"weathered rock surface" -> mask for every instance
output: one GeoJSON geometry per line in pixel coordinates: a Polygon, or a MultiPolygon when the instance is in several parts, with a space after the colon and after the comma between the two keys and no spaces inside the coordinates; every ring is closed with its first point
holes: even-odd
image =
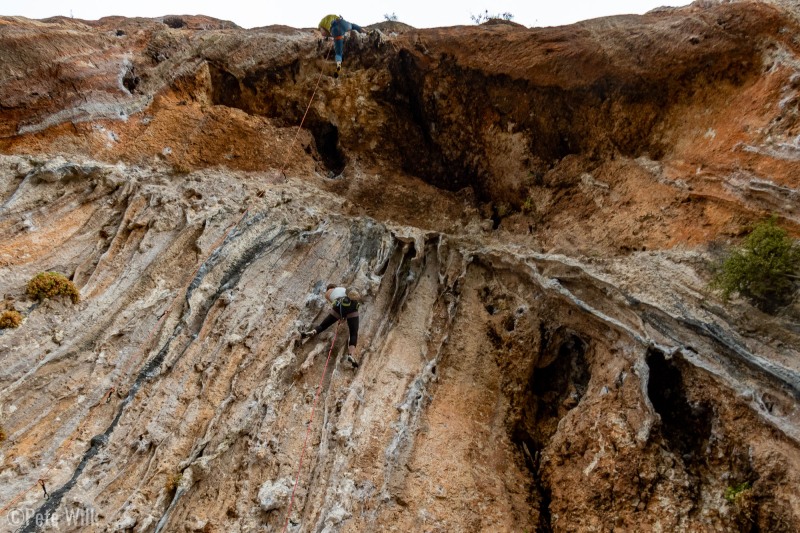
{"type": "Polygon", "coordinates": [[[611,17],[560,28],[528,29],[512,24],[418,30],[397,26],[347,40],[344,76],[334,81],[327,47],[312,31],[281,27],[244,30],[206,17],[39,21],[0,17],[0,291],[26,317],[20,329],[0,331],[0,485],[0,529],[55,530],[54,524],[12,523],[27,508],[62,517],[58,531],[279,531],[283,527],[314,398],[334,331],[303,344],[297,331],[325,315],[320,289],[330,280],[357,287],[364,293],[358,370],[347,364],[340,330],[313,422],[288,531],[797,531],[800,527],[800,309],[767,316],[740,300],[724,305],[707,288],[711,262],[752,222],[772,212],[795,237],[800,231],[800,14],[790,2],[703,2],[681,9],[660,9],[643,16],[611,17]],[[82,302],[29,300],[25,282],[44,269],[64,272],[79,286],[82,302]],[[92,524],[65,524],[66,512],[88,512],[92,524]],[[735,498],[729,489],[750,486],[735,498]]]}

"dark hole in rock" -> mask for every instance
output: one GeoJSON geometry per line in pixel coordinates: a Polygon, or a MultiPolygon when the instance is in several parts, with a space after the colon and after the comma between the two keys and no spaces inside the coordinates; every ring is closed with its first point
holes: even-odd
{"type": "Polygon", "coordinates": [[[528,385],[534,425],[528,426],[537,451],[545,447],[556,430],[559,421],[567,412],[576,406],[586,391],[590,376],[585,354],[587,345],[581,338],[572,333],[562,330],[556,334],[546,350],[545,361],[547,357],[547,352],[557,351],[557,355],[546,367],[536,369],[528,385]]]}
{"type": "Polygon", "coordinates": [[[667,360],[663,353],[656,350],[649,350],[646,361],[650,369],[650,376],[646,390],[654,408],[661,418],[662,424],[662,433],[670,449],[682,457],[689,468],[694,462],[702,460],[710,434],[713,414],[710,406],[704,403],[693,404],[688,400],[683,376],[677,362],[673,359],[667,360]]]}
{"type": "Polygon", "coordinates": [[[134,93],[141,79],[135,74],[135,66],[129,66],[124,75],[122,81],[123,85],[130,93],[134,93]]]}
{"type": "MultiPolygon", "coordinates": [[[[682,465],[689,477],[689,490],[693,500],[700,500],[709,496],[718,497],[721,491],[731,490],[743,493],[743,497],[733,496],[726,497],[731,504],[729,513],[726,517],[731,530],[748,532],[789,530],[775,525],[779,522],[784,523],[787,515],[785,504],[770,494],[769,481],[764,482],[765,475],[757,470],[752,460],[750,446],[731,436],[715,435],[713,430],[717,414],[711,401],[693,401],[690,392],[698,391],[698,383],[687,382],[690,365],[678,356],[668,359],[658,350],[649,350],[646,360],[650,375],[647,387],[647,395],[661,419],[660,431],[667,449],[673,453],[678,465],[682,465]],[[717,480],[724,480],[721,487],[717,480]],[[755,483],[761,479],[762,484],[755,483]]],[[[720,431],[725,431],[722,422],[720,431]]]]}
{"type": "Polygon", "coordinates": [[[176,29],[182,28],[186,26],[186,22],[181,17],[175,16],[168,16],[163,19],[163,23],[171,28],[176,29]]]}
{"type": "Polygon", "coordinates": [[[587,344],[576,334],[562,327],[554,333],[550,340],[546,342],[539,359],[543,366],[534,369],[529,379],[525,392],[521,417],[512,432],[512,440],[521,448],[527,466],[533,479],[533,489],[530,497],[539,509],[539,519],[535,531],[540,532],[552,532],[552,526],[549,508],[551,495],[550,488],[542,481],[539,471],[539,453],[546,447],[557,430],[558,423],[564,415],[576,406],[586,391],[591,374],[586,358],[587,344]]]}
{"type": "Polygon", "coordinates": [[[211,79],[211,97],[213,105],[222,105],[242,109],[242,93],[239,81],[233,74],[223,69],[212,66],[209,66],[209,70],[211,79]]]}
{"type": "Polygon", "coordinates": [[[342,173],[346,165],[346,161],[344,155],[341,151],[339,145],[339,130],[335,125],[324,122],[317,122],[308,125],[314,137],[317,150],[326,168],[336,176],[342,173]]]}
{"type": "Polygon", "coordinates": [[[493,209],[491,218],[492,222],[492,229],[496,230],[497,229],[498,229],[502,221],[502,217],[498,214],[497,210],[493,209]]]}

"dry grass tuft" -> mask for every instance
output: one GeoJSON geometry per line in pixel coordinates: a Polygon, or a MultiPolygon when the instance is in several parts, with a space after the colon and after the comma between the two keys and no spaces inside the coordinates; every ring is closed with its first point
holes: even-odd
{"type": "Polygon", "coordinates": [[[0,315],[0,329],[15,328],[19,327],[22,322],[22,315],[18,311],[14,310],[4,310],[0,315]]]}

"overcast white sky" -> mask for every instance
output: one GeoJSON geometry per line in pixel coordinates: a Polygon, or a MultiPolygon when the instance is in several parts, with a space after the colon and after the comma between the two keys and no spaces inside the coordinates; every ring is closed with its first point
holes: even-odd
{"type": "Polygon", "coordinates": [[[59,15],[91,20],[113,15],[151,17],[201,14],[232,21],[245,28],[281,24],[297,27],[315,27],[321,18],[329,13],[336,13],[353,22],[366,25],[384,20],[384,14],[397,14],[398,20],[419,28],[472,24],[471,15],[478,15],[488,9],[491,14],[508,12],[514,15],[514,21],[527,26],[550,26],[568,24],[582,20],[615,14],[630,13],[640,14],[659,6],[677,6],[691,3],[685,0],[451,0],[446,2],[431,0],[406,0],[402,1],[374,0],[305,1],[279,0],[258,1],[254,0],[127,0],[123,2],[110,0],[0,0],[0,15],[7,16],[19,15],[37,19],[59,15]]]}

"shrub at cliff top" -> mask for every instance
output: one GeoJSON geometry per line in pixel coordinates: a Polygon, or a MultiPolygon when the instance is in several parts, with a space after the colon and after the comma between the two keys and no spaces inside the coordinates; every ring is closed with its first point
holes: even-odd
{"type": "Polygon", "coordinates": [[[800,247],[787,235],[786,231],[777,226],[775,218],[774,217],[757,224],[741,246],[733,250],[720,266],[712,282],[712,287],[718,289],[726,300],[735,292],[751,300],[760,308],[771,311],[790,302],[797,288],[798,274],[800,270],[800,247]]]}
{"type": "Polygon", "coordinates": [[[4,310],[0,315],[0,329],[15,328],[19,327],[22,321],[22,315],[18,311],[14,310],[4,310]]]}
{"type": "Polygon", "coordinates": [[[43,272],[38,274],[28,282],[26,291],[28,295],[39,300],[50,298],[61,295],[70,297],[72,303],[78,303],[80,299],[79,293],[73,282],[68,279],[63,275],[55,272],[43,272]]]}

